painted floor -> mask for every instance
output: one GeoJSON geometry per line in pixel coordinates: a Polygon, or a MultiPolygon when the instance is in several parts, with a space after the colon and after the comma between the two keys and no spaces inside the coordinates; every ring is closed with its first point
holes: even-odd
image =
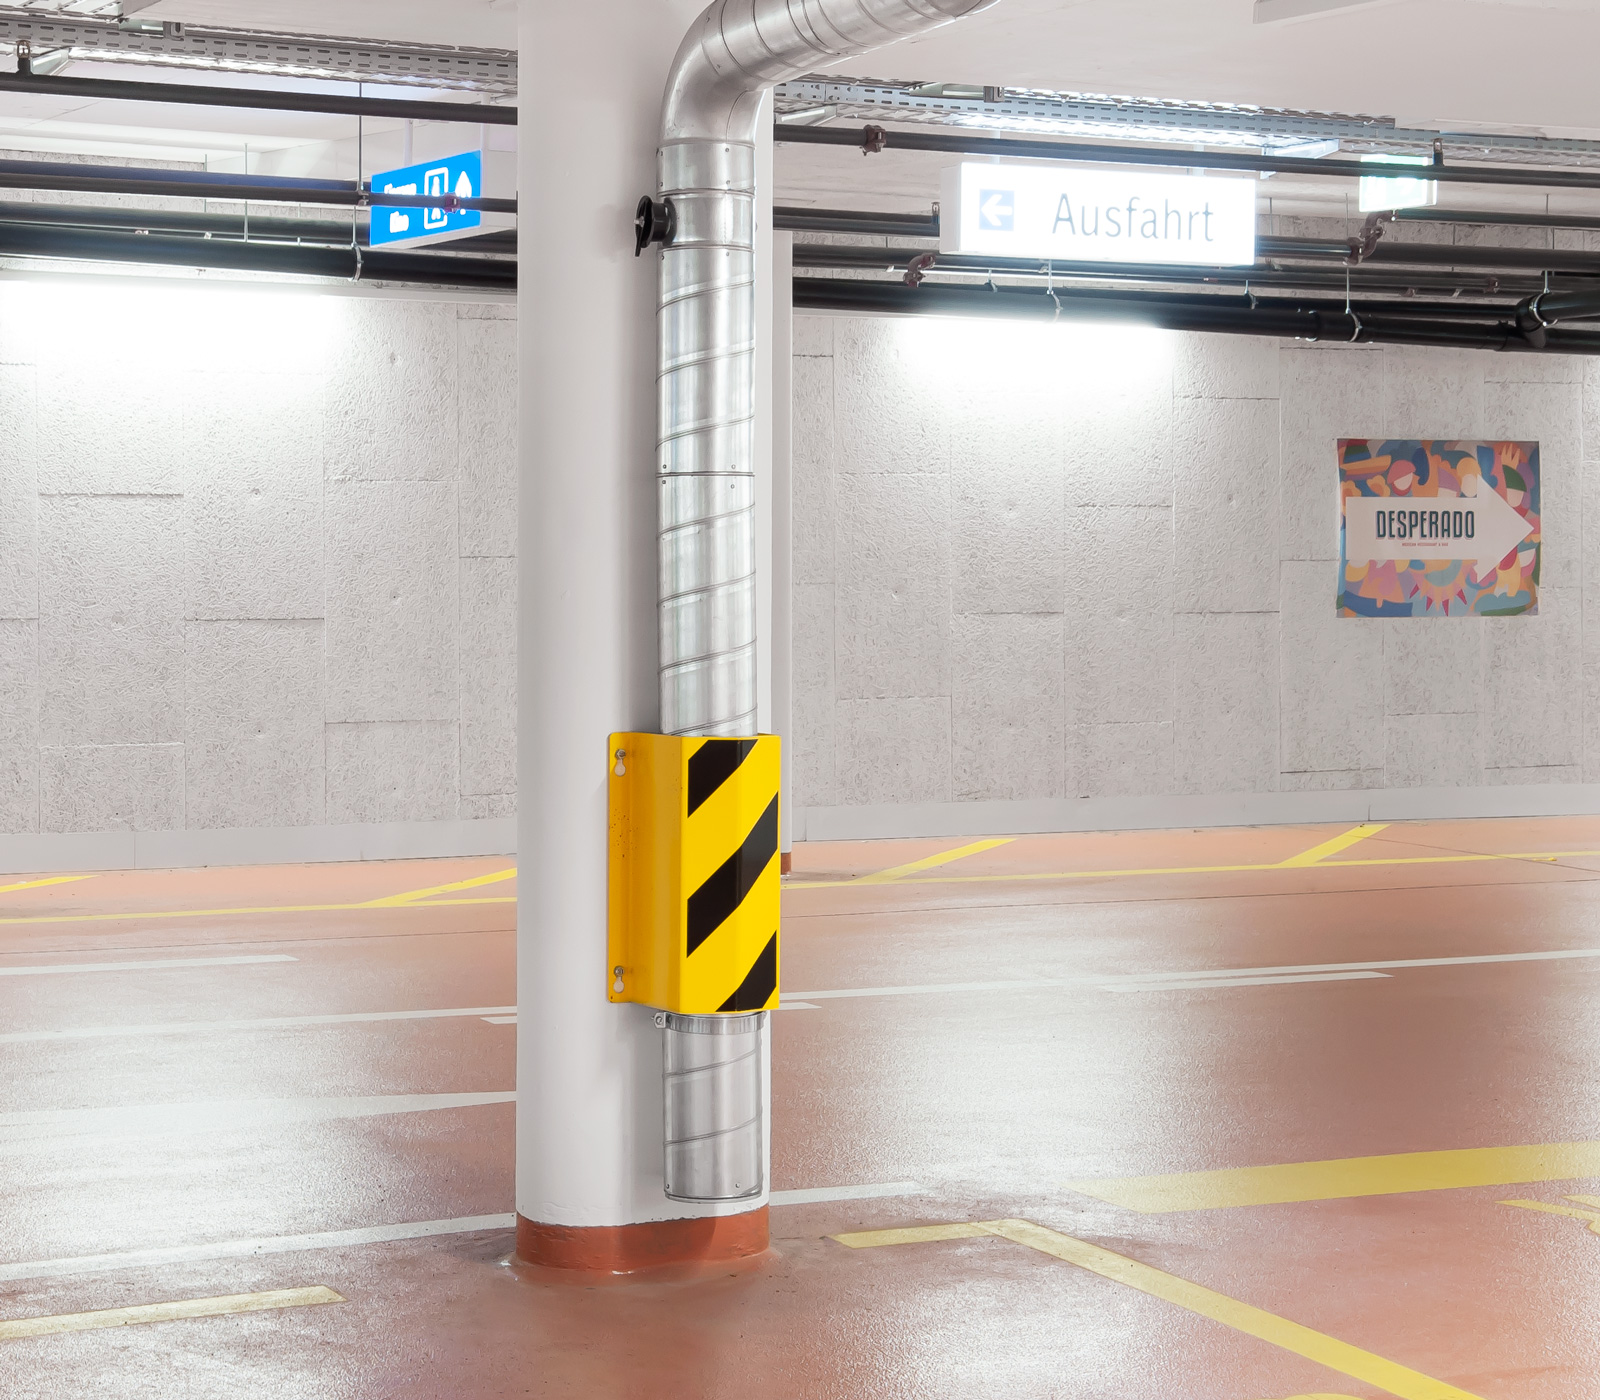
{"type": "Polygon", "coordinates": [[[774,1017],[774,1250],[762,1260],[695,1279],[611,1284],[511,1274],[514,880],[503,859],[0,878],[0,1397],[269,1397],[806,1397],[1058,1397],[1062,1400],[1600,1400],[1600,818],[803,845],[785,889],[784,1005],[774,1017]]]}

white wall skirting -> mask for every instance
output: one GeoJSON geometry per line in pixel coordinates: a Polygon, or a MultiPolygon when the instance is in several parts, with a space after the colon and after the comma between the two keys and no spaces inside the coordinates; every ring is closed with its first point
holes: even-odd
{"type": "Polygon", "coordinates": [[[516,846],[516,818],[283,828],[0,835],[0,873],[34,873],[85,870],[162,869],[226,865],[260,865],[513,854],[516,846]]]}
{"type": "Polygon", "coordinates": [[[1576,784],[1295,792],[1180,796],[987,801],[796,809],[793,836],[798,841],[969,836],[1349,822],[1600,814],[1600,785],[1576,784]]]}

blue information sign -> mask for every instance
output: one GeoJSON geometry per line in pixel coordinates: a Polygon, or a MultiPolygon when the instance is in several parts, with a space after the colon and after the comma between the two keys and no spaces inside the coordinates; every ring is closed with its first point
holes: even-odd
{"type": "MultiPolygon", "coordinates": [[[[482,196],[482,155],[477,150],[375,174],[370,182],[373,192],[415,195],[450,195],[462,198],[477,198],[482,196]]],[[[403,242],[411,243],[449,237],[482,226],[481,211],[426,206],[401,208],[374,204],[371,211],[370,242],[372,247],[403,242]]]]}

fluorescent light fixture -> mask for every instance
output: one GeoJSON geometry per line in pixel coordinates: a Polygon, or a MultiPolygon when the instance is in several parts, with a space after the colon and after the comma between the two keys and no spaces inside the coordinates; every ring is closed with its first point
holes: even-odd
{"type": "MultiPolygon", "coordinates": [[[[1437,181],[1414,177],[1362,176],[1359,181],[1358,207],[1361,212],[1375,212],[1435,205],[1439,198],[1437,181]]],[[[1395,166],[1432,167],[1431,157],[1393,154],[1371,154],[1360,157],[1363,163],[1395,166]]]]}
{"type": "Polygon", "coordinates": [[[1257,182],[1252,179],[1096,170],[1068,165],[1014,165],[967,162],[944,170],[942,177],[941,251],[1069,262],[1130,262],[1201,266],[1248,265],[1256,261],[1257,182]]]}
{"type": "Polygon", "coordinates": [[[62,72],[73,60],[72,51],[68,48],[58,48],[33,56],[31,60],[31,70],[34,75],[49,76],[62,72]]]}

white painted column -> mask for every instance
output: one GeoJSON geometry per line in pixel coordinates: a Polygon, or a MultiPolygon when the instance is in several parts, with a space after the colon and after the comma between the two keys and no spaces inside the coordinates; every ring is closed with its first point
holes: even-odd
{"type": "Polygon", "coordinates": [[[764,1201],[703,1209],[669,1201],[662,1192],[662,1045],[650,1009],[606,1001],[607,737],[611,731],[658,729],[655,443],[655,260],[633,255],[632,214],[639,195],[654,191],[660,100],[670,60],[704,0],[623,0],[605,5],[523,0],[520,40],[529,81],[519,97],[521,427],[517,1211],[540,1226],[599,1227],[744,1211],[764,1201]]]}
{"type": "Polygon", "coordinates": [[[793,325],[793,234],[774,233],[771,272],[770,390],[771,394],[771,558],[770,583],[772,726],[782,740],[780,800],[780,851],[787,858],[794,842],[792,788],[794,727],[793,722],[793,550],[792,481],[793,325]]]}

